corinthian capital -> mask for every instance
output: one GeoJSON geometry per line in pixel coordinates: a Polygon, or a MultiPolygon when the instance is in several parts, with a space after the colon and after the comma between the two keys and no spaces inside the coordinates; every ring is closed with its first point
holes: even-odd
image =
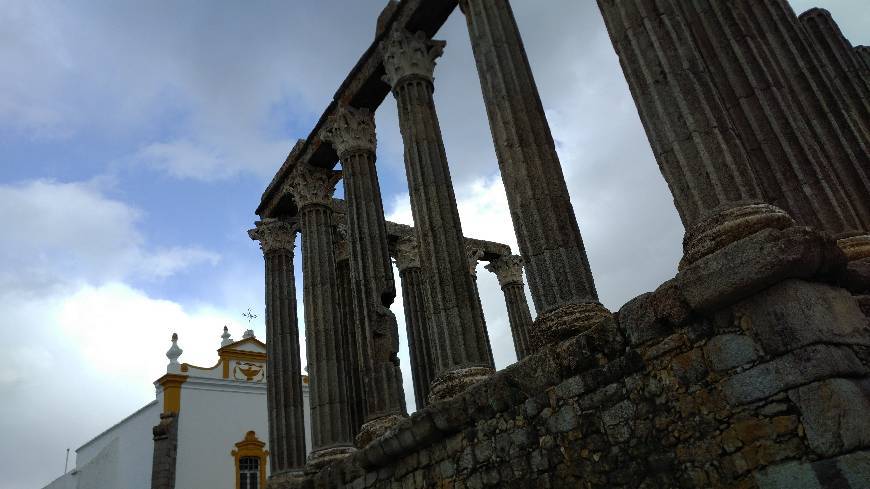
{"type": "Polygon", "coordinates": [[[396,242],[393,252],[397,267],[400,272],[408,268],[420,268],[419,251],[416,238],[412,235],[405,235],[396,242]]]}
{"type": "Polygon", "coordinates": [[[324,141],[329,142],[342,160],[353,152],[358,151],[374,153],[376,148],[376,135],[374,114],[368,109],[358,109],[348,106],[343,106],[338,108],[334,114],[330,116],[325,126],[320,133],[320,138],[324,141]]]}
{"type": "Polygon", "coordinates": [[[496,275],[501,287],[510,284],[523,284],[523,261],[521,256],[515,255],[507,255],[494,260],[484,267],[496,275]]]}
{"type": "Polygon", "coordinates": [[[332,202],[332,196],[335,190],[335,185],[340,178],[340,172],[319,168],[300,162],[290,175],[284,189],[293,195],[298,207],[301,209],[309,205],[319,205],[330,206],[332,202]]]}
{"type": "Polygon", "coordinates": [[[476,278],[477,274],[477,265],[479,261],[484,255],[484,250],[483,250],[471,243],[466,243],[465,247],[466,251],[466,257],[468,261],[468,265],[469,269],[471,275],[476,278]]]}
{"type": "Polygon", "coordinates": [[[430,40],[421,30],[413,35],[402,29],[394,31],[381,43],[380,47],[383,57],[386,74],[383,80],[395,88],[398,82],[410,76],[418,76],[432,81],[437,58],[441,56],[446,42],[438,40],[430,40]]]}
{"type": "Polygon", "coordinates": [[[296,223],[291,223],[277,219],[267,218],[255,223],[255,228],[248,231],[249,237],[253,240],[259,241],[262,250],[264,254],[274,251],[283,250],[293,252],[294,248],[296,234],[298,230],[296,223]]]}

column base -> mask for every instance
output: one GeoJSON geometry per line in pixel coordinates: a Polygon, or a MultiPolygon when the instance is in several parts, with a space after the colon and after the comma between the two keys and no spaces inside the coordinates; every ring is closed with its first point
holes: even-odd
{"type": "Polygon", "coordinates": [[[487,379],[496,372],[492,367],[480,366],[474,366],[472,367],[461,367],[446,371],[439,374],[434,378],[431,384],[428,399],[429,404],[452,398],[461,393],[472,385],[487,379]]]}
{"type": "Polygon", "coordinates": [[[775,206],[762,203],[753,203],[730,208],[716,213],[702,220],[686,232],[683,242],[684,255],[677,269],[681,270],[692,263],[734,242],[767,228],[784,229],[795,225],[793,219],[783,210],[775,206]]]}
{"type": "Polygon", "coordinates": [[[578,304],[567,304],[546,313],[539,315],[534,322],[530,334],[530,339],[534,350],[538,350],[548,345],[554,344],[587,331],[604,322],[613,318],[612,313],[598,302],[591,301],[578,304]]]}
{"type": "Polygon", "coordinates": [[[849,261],[854,261],[866,258],[870,258],[870,235],[866,234],[839,239],[837,242],[838,247],[843,251],[849,261]]]}
{"type": "Polygon", "coordinates": [[[300,488],[305,476],[304,471],[300,469],[298,470],[292,470],[271,474],[265,486],[266,489],[295,489],[300,488]]]}
{"type": "Polygon", "coordinates": [[[341,460],[356,451],[355,447],[349,446],[338,446],[313,451],[309,454],[305,469],[306,474],[315,473],[319,471],[325,466],[341,460]]]}
{"type": "Polygon", "coordinates": [[[356,439],[356,447],[363,448],[376,439],[383,435],[398,422],[407,417],[406,415],[396,414],[391,414],[367,421],[361,427],[356,439]]]}

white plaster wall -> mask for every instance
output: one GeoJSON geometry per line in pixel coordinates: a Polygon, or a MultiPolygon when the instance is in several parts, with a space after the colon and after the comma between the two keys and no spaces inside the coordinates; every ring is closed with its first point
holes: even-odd
{"type": "Polygon", "coordinates": [[[74,471],[69,473],[65,474],[54,481],[48,485],[43,488],[45,489],[77,489],[77,481],[76,474],[74,471]]]}
{"type": "Polygon", "coordinates": [[[254,431],[259,439],[266,443],[265,449],[269,451],[265,384],[244,382],[191,378],[182,385],[178,440],[178,455],[176,469],[176,487],[180,489],[208,488],[213,489],[235,489],[235,461],[231,454],[237,442],[242,441],[248,431],[254,431]]]}
{"type": "Polygon", "coordinates": [[[152,428],[159,422],[162,400],[155,400],[76,450],[76,467],[78,482],[78,489],[150,489],[153,448],[152,428]]]}

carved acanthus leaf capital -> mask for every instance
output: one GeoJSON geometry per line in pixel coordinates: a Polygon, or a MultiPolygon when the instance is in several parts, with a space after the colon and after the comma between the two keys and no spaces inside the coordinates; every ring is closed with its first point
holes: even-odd
{"type": "Polygon", "coordinates": [[[471,243],[466,243],[466,257],[468,261],[469,272],[472,276],[476,278],[477,274],[477,265],[480,260],[484,255],[484,250],[471,243]]]}
{"type": "Polygon", "coordinates": [[[264,254],[274,251],[283,250],[293,253],[298,224],[277,219],[267,218],[255,223],[255,228],[248,231],[249,237],[253,240],[259,241],[262,250],[264,254]]]}
{"type": "Polygon", "coordinates": [[[496,275],[501,287],[510,284],[523,284],[523,260],[521,256],[515,255],[506,255],[490,262],[485,268],[496,275]]]}
{"type": "Polygon", "coordinates": [[[340,180],[341,172],[316,167],[300,162],[289,177],[285,185],[285,190],[293,195],[297,205],[301,209],[309,205],[316,205],[331,206],[332,196],[335,191],[335,185],[340,180]]]}
{"type": "Polygon", "coordinates": [[[356,151],[374,153],[376,149],[376,134],[374,114],[366,108],[359,109],[348,106],[338,107],[334,114],[330,116],[326,124],[320,133],[320,138],[332,145],[341,160],[356,151]]]}
{"type": "Polygon", "coordinates": [[[412,234],[401,238],[397,241],[394,247],[394,256],[398,270],[401,272],[409,268],[420,268],[419,251],[416,238],[412,234]]]}
{"type": "Polygon", "coordinates": [[[428,39],[424,32],[420,31],[412,35],[407,31],[399,29],[394,31],[381,43],[380,47],[383,57],[386,74],[383,79],[394,88],[403,79],[410,76],[418,76],[432,81],[437,58],[442,56],[446,41],[428,39]]]}

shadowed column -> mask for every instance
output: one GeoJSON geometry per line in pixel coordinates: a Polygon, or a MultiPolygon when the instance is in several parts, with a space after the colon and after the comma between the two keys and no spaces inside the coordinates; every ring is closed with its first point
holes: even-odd
{"type": "Polygon", "coordinates": [[[731,243],[765,228],[783,228],[793,225],[792,219],[781,209],[764,203],[761,190],[751,169],[746,151],[736,134],[680,10],[680,0],[597,0],[658,164],[669,186],[686,231],[681,267],[689,264],[731,243]]]}
{"type": "Polygon", "coordinates": [[[390,84],[397,103],[400,127],[405,149],[405,165],[423,273],[428,283],[432,310],[432,321],[429,325],[437,374],[430,388],[430,400],[446,399],[459,393],[469,386],[490,376],[494,371],[482,334],[486,334],[481,311],[474,290],[474,284],[467,268],[462,231],[442,137],[433,99],[433,74],[436,58],[442,53],[444,42],[428,40],[422,32],[413,35],[402,31],[394,31],[381,45],[386,73],[385,80],[390,84]]]}
{"type": "Polygon", "coordinates": [[[855,233],[861,227],[857,216],[838,178],[830,168],[805,121],[805,116],[779,80],[770,74],[771,61],[751,27],[751,22],[740,9],[718,0],[688,0],[681,3],[713,83],[748,154],[751,165],[760,185],[765,201],[783,208],[800,224],[827,231],[836,236],[855,233]]]}
{"type": "Polygon", "coordinates": [[[533,333],[537,345],[549,344],[587,329],[610,314],[599,304],[594,282],[553,139],[513,13],[508,0],[461,0],[460,5],[465,15],[496,152],[520,252],[524,259],[531,293],[538,314],[533,333]]]}
{"type": "Polygon", "coordinates": [[[270,471],[269,484],[276,484],[301,477],[305,464],[306,453],[303,398],[294,267],[294,254],[295,238],[298,231],[297,224],[274,219],[265,219],[256,223],[256,228],[247,231],[251,239],[259,241],[265,259],[265,289],[266,301],[265,318],[267,334],[267,406],[269,426],[270,471]]]}
{"type": "Polygon", "coordinates": [[[522,257],[517,255],[501,256],[484,267],[496,275],[505,298],[510,326],[514,343],[517,359],[521,360],[533,352],[530,342],[529,333],[532,323],[532,319],[524,289],[522,257]]]}
{"type": "MultiPolygon", "coordinates": [[[[466,256],[468,263],[469,273],[471,274],[474,292],[481,315],[481,320],[485,326],[485,317],[482,306],[477,278],[477,266],[480,260],[484,255],[484,251],[472,243],[466,242],[465,246],[466,256]]],[[[494,364],[491,344],[487,329],[484,328],[478,331],[480,337],[480,341],[484,343],[486,347],[489,364],[494,364]]]]}
{"type": "Polygon", "coordinates": [[[362,353],[364,382],[366,394],[366,419],[357,436],[357,444],[362,448],[407,414],[398,357],[398,329],[395,317],[389,308],[395,297],[395,286],[387,242],[383,207],[375,163],[376,138],[374,116],[367,110],[341,106],[329,120],[320,137],[331,143],[341,160],[343,172],[350,262],[356,324],[359,329],[358,342],[362,353]]]}
{"type": "Polygon", "coordinates": [[[312,450],[308,460],[308,470],[314,471],[354,451],[350,415],[350,405],[344,383],[348,377],[348,367],[341,353],[343,342],[341,334],[341,311],[339,305],[334,252],[332,196],[338,172],[313,167],[299,161],[286,186],[294,197],[299,210],[302,234],[303,290],[307,355],[310,377],[310,395],[312,450]]]}
{"type": "Polygon", "coordinates": [[[357,325],[354,308],[349,256],[349,245],[346,239],[346,230],[343,223],[336,227],[336,239],[335,248],[337,291],[341,313],[341,334],[344,341],[342,351],[345,360],[349,366],[348,371],[349,376],[345,385],[350,406],[350,418],[353,434],[358,433],[365,417],[365,397],[363,375],[363,364],[359,354],[360,350],[357,325]]]}
{"type": "Polygon", "coordinates": [[[859,74],[865,83],[865,86],[870,87],[870,46],[859,45],[854,48],[854,51],[859,61],[858,68],[859,74]]]}
{"type": "Polygon", "coordinates": [[[807,122],[824,155],[825,161],[832,168],[842,184],[846,195],[858,215],[864,230],[870,229],[870,165],[870,154],[867,147],[870,134],[864,133],[847,114],[838,101],[835,88],[828,80],[807,41],[808,35],[802,27],[787,0],[731,0],[732,8],[738,8],[742,10],[749,25],[743,27],[759,38],[758,47],[763,50],[769,61],[768,71],[784,86],[788,88],[789,95],[800,108],[802,116],[807,122]]]}
{"type": "Polygon", "coordinates": [[[426,285],[421,268],[415,236],[405,236],[397,241],[394,250],[394,254],[401,281],[403,304],[412,376],[417,410],[424,408],[428,403],[429,388],[434,376],[434,367],[429,336],[429,313],[426,308],[432,309],[427,302],[426,285]]]}

